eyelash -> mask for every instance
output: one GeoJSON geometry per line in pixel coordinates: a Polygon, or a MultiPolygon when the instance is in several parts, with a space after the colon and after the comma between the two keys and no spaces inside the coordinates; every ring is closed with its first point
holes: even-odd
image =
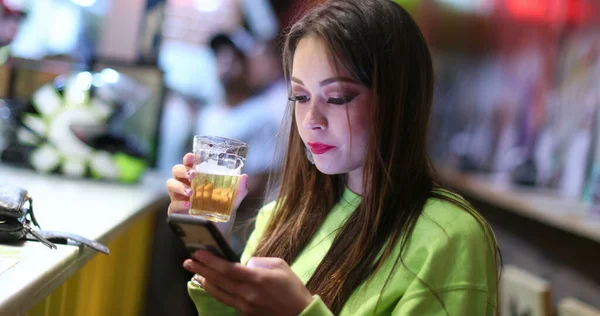
{"type": "Polygon", "coordinates": [[[344,97],[336,98],[328,98],[327,103],[329,103],[337,105],[343,105],[348,103],[352,101],[355,97],[356,96],[342,96],[344,97]]]}
{"type": "MultiPolygon", "coordinates": [[[[327,99],[327,103],[338,105],[343,105],[348,103],[352,101],[355,97],[356,96],[343,96],[345,97],[335,98],[329,98],[327,99]]],[[[295,95],[288,99],[290,101],[301,103],[305,103],[309,101],[310,97],[303,95],[295,95]]]]}
{"type": "Polygon", "coordinates": [[[291,97],[288,100],[293,102],[304,103],[309,101],[310,99],[310,97],[303,95],[295,95],[291,97]]]}

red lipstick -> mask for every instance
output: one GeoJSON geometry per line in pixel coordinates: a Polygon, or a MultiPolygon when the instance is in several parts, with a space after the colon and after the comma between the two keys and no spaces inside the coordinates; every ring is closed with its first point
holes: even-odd
{"type": "Polygon", "coordinates": [[[314,143],[308,142],[307,144],[309,147],[312,153],[315,154],[320,155],[318,154],[323,154],[336,147],[331,145],[319,143],[314,143]]]}

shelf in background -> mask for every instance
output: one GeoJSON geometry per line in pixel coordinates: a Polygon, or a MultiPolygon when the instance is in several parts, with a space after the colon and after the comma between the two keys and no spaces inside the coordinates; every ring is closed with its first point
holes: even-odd
{"type": "Polygon", "coordinates": [[[494,180],[493,176],[481,174],[468,174],[437,165],[436,169],[440,182],[456,191],[490,204],[545,224],[594,241],[600,243],[600,218],[589,217],[588,206],[578,200],[561,197],[550,191],[510,184],[505,181],[494,180]]]}

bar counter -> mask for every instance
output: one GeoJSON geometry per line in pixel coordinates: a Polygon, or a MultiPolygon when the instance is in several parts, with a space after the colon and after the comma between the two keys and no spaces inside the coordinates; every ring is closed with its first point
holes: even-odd
{"type": "Polygon", "coordinates": [[[163,179],[156,173],[148,172],[138,184],[130,185],[111,182],[77,179],[51,175],[41,175],[29,170],[0,164],[0,183],[18,185],[28,190],[33,199],[34,212],[42,229],[69,232],[102,242],[110,248],[110,256],[98,253],[86,247],[74,245],[58,245],[58,250],[52,250],[38,242],[24,242],[13,244],[0,244],[0,315],[130,315],[141,314],[150,263],[150,252],[156,212],[162,211],[168,200],[163,179]]]}

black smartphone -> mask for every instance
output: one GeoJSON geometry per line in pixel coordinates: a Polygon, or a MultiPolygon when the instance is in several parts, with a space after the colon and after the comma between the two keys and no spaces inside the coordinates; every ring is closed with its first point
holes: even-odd
{"type": "Polygon", "coordinates": [[[211,252],[216,255],[233,262],[240,262],[240,258],[231,248],[216,226],[211,222],[202,218],[184,214],[172,214],[167,217],[167,222],[175,234],[179,236],[191,254],[198,250],[206,250],[211,252]]]}

